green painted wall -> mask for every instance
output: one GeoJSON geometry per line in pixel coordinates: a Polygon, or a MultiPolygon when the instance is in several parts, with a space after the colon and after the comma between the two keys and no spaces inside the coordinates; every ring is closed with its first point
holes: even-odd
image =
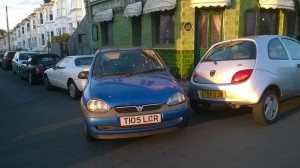
{"type": "Polygon", "coordinates": [[[117,47],[127,46],[131,46],[132,44],[132,29],[131,18],[124,17],[123,13],[119,13],[121,14],[115,14],[113,18],[113,45],[117,47]]]}
{"type": "MultiPolygon", "coordinates": [[[[160,55],[166,64],[170,67],[176,67],[172,74],[179,79],[188,80],[194,70],[195,28],[195,8],[190,7],[190,0],[177,0],[177,5],[175,9],[175,35],[175,42],[174,46],[158,46],[153,43],[154,38],[152,14],[142,14],[141,19],[141,40],[142,46],[151,47],[155,49],[160,55]],[[190,22],[193,26],[192,31],[185,31],[183,28],[185,22],[190,22]]],[[[252,9],[257,11],[257,18],[259,18],[259,5],[257,0],[232,0],[230,7],[220,8],[201,8],[201,10],[223,9],[223,33],[222,39],[227,40],[242,37],[244,36],[245,24],[245,11],[252,9]]],[[[117,47],[122,46],[132,46],[132,27],[131,18],[124,17],[122,12],[114,13],[113,22],[113,45],[117,47]]],[[[284,35],[286,34],[286,19],[284,11],[280,9],[279,16],[279,34],[284,35]]],[[[102,47],[101,38],[101,28],[99,23],[93,23],[98,25],[99,40],[94,42],[94,49],[98,49],[102,47]]]]}

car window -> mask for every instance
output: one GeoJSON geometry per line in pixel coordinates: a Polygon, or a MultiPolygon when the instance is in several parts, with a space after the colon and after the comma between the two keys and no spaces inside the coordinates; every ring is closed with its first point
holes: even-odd
{"type": "Polygon", "coordinates": [[[93,57],[80,57],[82,58],[77,58],[74,60],[75,66],[90,65],[91,65],[92,61],[93,61],[93,57]]]}
{"type": "Polygon", "coordinates": [[[254,43],[250,41],[232,41],[228,42],[222,43],[219,45],[217,45],[212,48],[206,55],[202,61],[209,60],[217,61],[230,60],[249,59],[255,59],[256,57],[256,47],[254,43]]]}
{"type": "Polygon", "coordinates": [[[57,64],[57,66],[62,68],[67,66],[67,65],[70,61],[72,58],[70,57],[66,57],[64,58],[63,59],[63,60],[57,64]]]}
{"type": "Polygon", "coordinates": [[[5,55],[6,57],[13,58],[16,52],[7,52],[5,55]]]}
{"type": "Polygon", "coordinates": [[[268,45],[268,49],[269,57],[270,59],[281,60],[288,60],[288,56],[282,44],[278,38],[277,38],[270,40],[270,41],[268,45]]]}
{"type": "Polygon", "coordinates": [[[294,60],[300,60],[300,46],[299,42],[293,41],[295,40],[287,39],[282,39],[282,40],[290,54],[291,58],[294,60]]]}
{"type": "Polygon", "coordinates": [[[41,57],[37,57],[36,65],[37,64],[50,64],[51,62],[51,64],[56,62],[60,60],[60,58],[55,56],[43,56],[41,57]]]}
{"type": "Polygon", "coordinates": [[[97,54],[93,68],[92,73],[95,76],[109,75],[120,74],[129,73],[127,74],[144,73],[156,70],[163,70],[165,69],[163,64],[154,51],[148,50],[129,50],[127,51],[109,52],[97,54]]]}

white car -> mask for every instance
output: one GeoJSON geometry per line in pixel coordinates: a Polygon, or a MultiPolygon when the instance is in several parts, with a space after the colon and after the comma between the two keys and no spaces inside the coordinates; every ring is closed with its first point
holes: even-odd
{"type": "Polygon", "coordinates": [[[43,79],[47,90],[52,90],[53,86],[65,89],[67,89],[71,98],[74,99],[79,99],[86,84],[86,79],[79,79],[78,76],[79,72],[84,71],[89,71],[92,62],[95,56],[91,55],[77,55],[75,56],[69,56],[65,57],[61,60],[54,66],[52,68],[48,69],[44,72],[43,79]]]}
{"type": "Polygon", "coordinates": [[[207,52],[198,64],[194,71],[190,82],[188,94],[191,108],[197,111],[208,111],[211,103],[225,103],[235,108],[242,106],[250,106],[253,110],[254,119],[260,124],[272,124],[278,116],[279,102],[296,97],[300,95],[300,42],[290,37],[273,35],[263,35],[265,36],[247,37],[220,42],[212,46],[207,52]]]}

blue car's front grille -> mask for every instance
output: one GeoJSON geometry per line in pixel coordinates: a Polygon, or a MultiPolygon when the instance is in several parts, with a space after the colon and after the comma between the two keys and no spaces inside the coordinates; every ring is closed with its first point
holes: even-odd
{"type": "Polygon", "coordinates": [[[160,123],[147,124],[139,125],[122,126],[97,126],[96,128],[99,130],[120,130],[133,129],[144,128],[148,127],[161,126],[171,124],[178,123],[182,121],[182,117],[178,117],[180,118],[171,119],[171,120],[164,121],[160,123]]]}
{"type": "Polygon", "coordinates": [[[151,111],[160,109],[163,105],[164,104],[160,103],[158,104],[149,104],[145,105],[129,106],[115,107],[116,112],[121,113],[127,113],[138,112],[151,111]]]}

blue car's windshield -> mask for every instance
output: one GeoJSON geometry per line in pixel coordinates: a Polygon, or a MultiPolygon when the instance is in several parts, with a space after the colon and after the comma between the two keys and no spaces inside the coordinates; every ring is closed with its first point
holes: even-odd
{"type": "Polygon", "coordinates": [[[162,62],[158,57],[158,56],[154,51],[150,50],[128,50],[124,51],[114,51],[102,53],[97,54],[94,65],[92,71],[92,75],[100,77],[104,76],[117,75],[130,75],[140,73],[147,73],[166,70],[165,69],[164,65],[162,62]]]}

